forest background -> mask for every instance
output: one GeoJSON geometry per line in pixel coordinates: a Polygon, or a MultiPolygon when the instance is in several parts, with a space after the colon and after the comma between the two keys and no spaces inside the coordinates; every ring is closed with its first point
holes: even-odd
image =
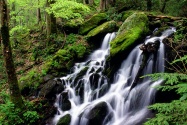
{"type": "MultiPolygon", "coordinates": [[[[1,49],[4,50],[0,52],[0,114],[0,124],[5,125],[18,125],[25,124],[29,125],[36,124],[42,124],[42,119],[44,119],[44,112],[39,112],[47,105],[43,105],[44,100],[43,98],[31,99],[34,93],[40,86],[44,77],[50,72],[55,76],[59,76],[64,75],[68,71],[60,72],[56,72],[59,67],[59,62],[52,60],[59,54],[63,55],[64,51],[58,51],[59,49],[63,49],[69,52],[73,51],[77,55],[75,61],[83,59],[85,53],[90,53],[92,49],[92,45],[87,45],[86,41],[82,33],[70,30],[75,28],[75,29],[90,17],[97,13],[103,12],[107,14],[106,21],[114,20],[120,23],[123,16],[123,12],[128,10],[145,12],[160,18],[164,16],[171,17],[180,17],[183,21],[187,23],[186,19],[187,13],[187,0],[104,0],[0,0],[1,18],[0,22],[1,32],[1,49]],[[6,62],[6,56],[4,47],[6,42],[10,45],[10,49],[12,52],[12,63],[15,68],[15,71],[11,71],[15,77],[7,77],[9,72],[6,62]],[[2,33],[4,26],[7,26],[8,30],[7,34],[2,33]],[[7,5],[7,11],[4,10],[4,5],[7,5]],[[81,44],[77,46],[77,41],[81,41],[81,44]],[[83,44],[88,46],[87,47],[81,46],[83,44]],[[70,48],[66,47],[71,44],[70,48]],[[7,16],[3,16],[6,12],[7,16]],[[11,92],[15,90],[15,94],[11,92]]],[[[166,80],[166,85],[158,88],[164,91],[174,91],[181,97],[176,100],[165,103],[156,104],[150,107],[152,109],[157,110],[156,116],[144,124],[151,125],[163,125],[172,124],[179,125],[186,124],[187,118],[186,114],[187,110],[187,86],[186,82],[187,78],[187,69],[186,65],[187,61],[186,50],[186,25],[181,25],[177,30],[173,37],[171,46],[177,55],[173,61],[169,62],[172,73],[157,74],[149,75],[155,79],[161,77],[166,80]],[[183,48],[180,52],[177,48],[182,43],[183,48]]],[[[66,67],[69,67],[73,64],[70,64],[66,67]]]]}

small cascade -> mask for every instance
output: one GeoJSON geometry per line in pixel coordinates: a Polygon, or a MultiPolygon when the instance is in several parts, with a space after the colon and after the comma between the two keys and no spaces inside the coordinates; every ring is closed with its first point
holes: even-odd
{"type": "Polygon", "coordinates": [[[167,30],[159,37],[155,37],[147,38],[143,44],[135,47],[130,53],[126,59],[122,62],[121,66],[115,75],[114,82],[109,84],[108,78],[102,74],[106,64],[106,59],[109,54],[109,42],[115,38],[115,33],[109,33],[106,35],[100,48],[92,53],[89,57],[86,62],[76,63],[72,69],[72,73],[60,78],[65,89],[59,94],[56,97],[55,107],[57,107],[58,112],[55,116],[53,120],[53,124],[56,125],[60,119],[68,115],[69,115],[71,120],[70,125],[135,125],[139,125],[151,116],[151,112],[146,107],[152,103],[153,103],[156,90],[153,87],[160,84],[164,81],[160,80],[152,82],[149,78],[144,78],[140,79],[139,77],[147,74],[158,72],[164,72],[164,45],[162,42],[165,38],[172,34],[176,30],[173,28],[167,30]],[[150,47],[154,45],[158,48],[156,49],[150,47]],[[141,61],[144,60],[145,62],[141,61]]]}

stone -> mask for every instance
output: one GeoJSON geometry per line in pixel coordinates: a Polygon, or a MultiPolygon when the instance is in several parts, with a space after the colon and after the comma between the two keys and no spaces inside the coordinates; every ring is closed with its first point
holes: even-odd
{"type": "Polygon", "coordinates": [[[62,117],[60,119],[57,124],[58,125],[70,125],[71,119],[71,115],[69,114],[67,114],[62,117]]]}
{"type": "Polygon", "coordinates": [[[88,125],[102,125],[103,122],[105,118],[108,113],[108,109],[107,104],[106,102],[102,102],[98,103],[95,107],[92,108],[90,112],[89,112],[87,116],[85,116],[89,121],[88,120],[88,125]]]}

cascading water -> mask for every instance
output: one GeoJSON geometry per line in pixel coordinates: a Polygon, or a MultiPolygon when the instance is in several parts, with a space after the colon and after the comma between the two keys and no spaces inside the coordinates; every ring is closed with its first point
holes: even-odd
{"type": "Polygon", "coordinates": [[[71,74],[61,78],[62,83],[65,88],[63,92],[57,95],[57,98],[55,104],[58,110],[58,112],[54,118],[53,123],[56,124],[59,119],[67,115],[71,116],[71,120],[70,125],[136,125],[141,125],[146,119],[146,118],[150,117],[151,113],[147,108],[148,105],[152,103],[156,90],[155,92],[154,86],[161,84],[163,80],[159,80],[154,82],[147,78],[139,79],[137,81],[137,75],[144,75],[156,72],[164,72],[164,45],[162,42],[163,39],[167,37],[176,30],[173,28],[167,30],[159,37],[146,38],[145,44],[153,43],[158,40],[159,44],[159,49],[154,53],[150,54],[147,58],[146,64],[142,67],[143,53],[140,49],[140,45],[136,46],[129,55],[123,62],[120,68],[117,72],[113,84],[109,83],[107,78],[102,73],[105,67],[106,58],[109,54],[109,42],[115,37],[115,33],[110,33],[106,35],[103,41],[101,48],[97,50],[90,55],[88,61],[81,63],[76,63],[71,74]]]}

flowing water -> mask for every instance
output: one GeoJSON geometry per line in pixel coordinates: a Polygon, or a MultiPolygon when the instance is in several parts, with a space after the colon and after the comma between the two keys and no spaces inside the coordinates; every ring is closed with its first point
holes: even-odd
{"type": "MultiPolygon", "coordinates": [[[[109,54],[109,42],[115,38],[115,33],[108,33],[105,37],[102,44],[100,48],[92,53],[86,62],[76,63],[72,69],[72,73],[64,77],[61,77],[62,83],[65,87],[65,89],[62,93],[58,94],[56,99],[55,106],[57,107],[58,111],[54,118],[53,123],[56,124],[59,119],[68,114],[72,115],[71,116],[71,121],[70,125],[133,125],[141,125],[147,118],[151,116],[151,112],[147,108],[147,106],[153,103],[156,90],[153,87],[160,84],[164,81],[160,80],[153,82],[148,78],[136,79],[138,73],[141,65],[143,56],[142,52],[139,47],[142,45],[136,46],[130,53],[126,59],[122,63],[120,68],[115,74],[114,82],[109,84],[107,77],[103,75],[103,71],[105,67],[106,59],[109,54]],[[133,85],[136,81],[136,85],[133,85]]],[[[162,42],[163,39],[167,37],[176,30],[172,28],[163,32],[160,37],[154,37],[146,38],[144,44],[151,43],[156,41],[160,42],[159,48],[155,54],[149,54],[146,65],[143,68],[140,74],[140,76],[156,72],[164,72],[164,45],[162,42]]]]}

